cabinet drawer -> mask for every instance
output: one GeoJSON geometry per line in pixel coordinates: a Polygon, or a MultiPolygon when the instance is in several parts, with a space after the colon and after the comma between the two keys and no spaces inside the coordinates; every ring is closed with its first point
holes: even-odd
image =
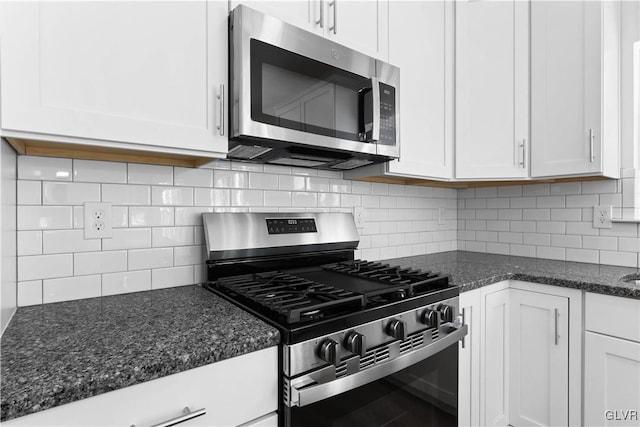
{"type": "Polygon", "coordinates": [[[266,349],[143,383],[95,396],[1,423],[7,426],[136,426],[155,425],[180,416],[186,406],[192,411],[206,408],[206,414],[180,424],[180,426],[234,426],[254,420],[277,409],[277,347],[266,349]]]}
{"type": "Polygon", "coordinates": [[[640,300],[636,299],[598,294],[586,293],[585,302],[585,329],[591,331],[600,333],[625,339],[640,342],[640,300]]]}

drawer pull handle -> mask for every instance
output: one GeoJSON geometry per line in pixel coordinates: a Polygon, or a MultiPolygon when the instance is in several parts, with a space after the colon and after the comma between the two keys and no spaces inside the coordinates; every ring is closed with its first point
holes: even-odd
{"type": "MultiPolygon", "coordinates": [[[[172,419],[153,425],[152,427],[168,427],[173,426],[192,419],[206,414],[206,408],[204,408],[193,411],[190,410],[189,407],[185,407],[182,412],[182,415],[172,419]]],[[[136,427],[133,423],[130,427],[136,427]]]]}

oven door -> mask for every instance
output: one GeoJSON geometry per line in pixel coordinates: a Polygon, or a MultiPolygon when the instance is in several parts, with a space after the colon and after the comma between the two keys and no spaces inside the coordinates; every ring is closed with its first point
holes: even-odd
{"type": "Polygon", "coordinates": [[[287,427],[299,427],[328,426],[332,427],[421,426],[453,427],[458,425],[458,340],[466,335],[467,329],[466,325],[446,338],[446,344],[438,343],[435,349],[424,348],[412,354],[406,354],[390,361],[355,374],[353,381],[346,377],[319,385],[312,385],[306,391],[304,387],[297,391],[299,395],[298,405],[284,406],[281,418],[282,424],[287,427]]]}
{"type": "Polygon", "coordinates": [[[241,5],[232,12],[231,40],[233,105],[232,112],[233,137],[283,141],[313,147],[365,154],[397,157],[397,94],[400,73],[397,68],[241,5]]]}

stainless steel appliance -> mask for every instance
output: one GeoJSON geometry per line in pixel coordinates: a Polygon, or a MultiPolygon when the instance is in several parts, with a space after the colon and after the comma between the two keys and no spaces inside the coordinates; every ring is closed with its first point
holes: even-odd
{"type": "Polygon", "coordinates": [[[354,251],[359,241],[352,214],[343,213],[204,213],[203,217],[208,254],[208,282],[205,287],[277,327],[281,331],[280,360],[280,424],[286,426],[383,426],[392,421],[394,426],[432,425],[437,426],[457,426],[458,341],[464,339],[468,329],[459,313],[458,288],[449,284],[449,276],[433,272],[398,268],[384,263],[354,260],[354,251]]]}
{"type": "Polygon", "coordinates": [[[232,130],[228,157],[232,159],[334,170],[346,170],[373,163],[383,162],[399,156],[398,110],[399,72],[398,68],[266,15],[240,4],[230,14],[230,82],[232,93],[230,109],[232,130]]]}

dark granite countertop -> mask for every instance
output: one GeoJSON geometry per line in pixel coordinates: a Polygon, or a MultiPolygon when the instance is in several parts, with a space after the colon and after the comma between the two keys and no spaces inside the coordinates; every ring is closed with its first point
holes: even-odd
{"type": "Polygon", "coordinates": [[[279,342],[280,336],[277,330],[199,286],[191,286],[19,308],[1,339],[1,421],[7,420],[81,399],[201,366],[275,345],[279,342]]]}
{"type": "Polygon", "coordinates": [[[633,268],[532,258],[457,251],[393,259],[387,261],[393,264],[451,274],[453,283],[461,287],[461,293],[505,280],[512,279],[578,289],[592,292],[640,299],[640,285],[622,280],[624,276],[640,274],[640,269],[633,268]]]}

